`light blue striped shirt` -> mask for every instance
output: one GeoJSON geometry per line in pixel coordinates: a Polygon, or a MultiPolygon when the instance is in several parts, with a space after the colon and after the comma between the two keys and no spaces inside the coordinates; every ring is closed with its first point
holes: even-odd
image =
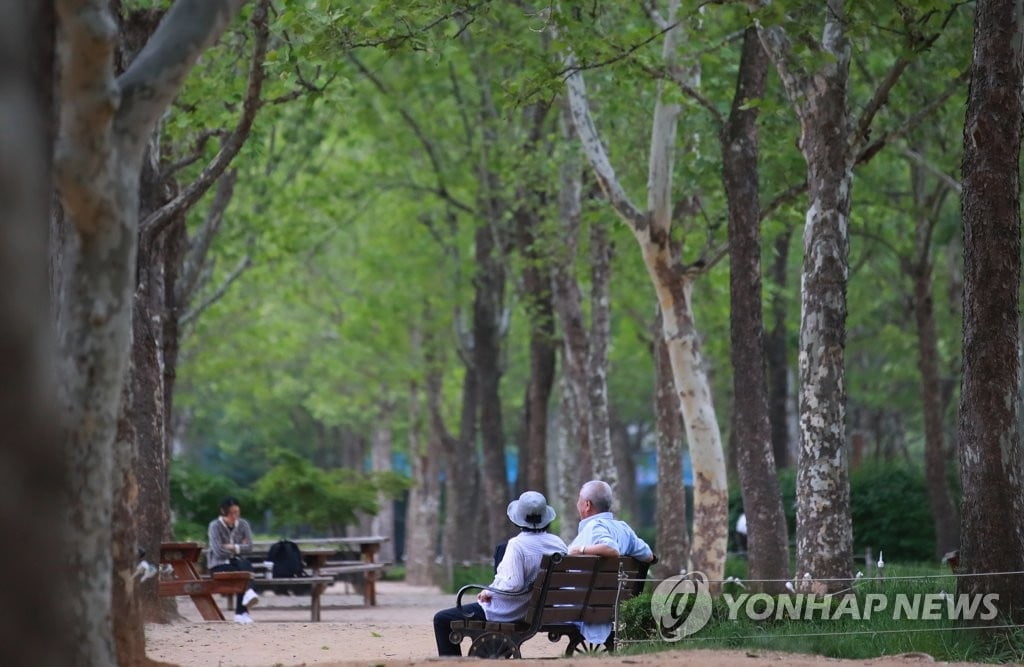
{"type": "Polygon", "coordinates": [[[570,548],[594,544],[604,544],[617,550],[620,556],[631,556],[643,561],[650,560],[652,552],[648,544],[638,536],[632,528],[624,521],[616,520],[611,512],[602,512],[582,520],[579,524],[579,533],[570,545],[570,548]]]}
{"type": "MultiPolygon", "coordinates": [[[[602,512],[584,519],[579,524],[579,532],[569,548],[600,544],[609,546],[617,550],[620,556],[631,556],[643,561],[649,561],[652,556],[652,551],[648,544],[636,534],[634,530],[624,521],[616,520],[611,512],[602,512]]],[[[606,642],[613,628],[612,623],[583,623],[578,625],[586,641],[597,644],[606,642]]]]}

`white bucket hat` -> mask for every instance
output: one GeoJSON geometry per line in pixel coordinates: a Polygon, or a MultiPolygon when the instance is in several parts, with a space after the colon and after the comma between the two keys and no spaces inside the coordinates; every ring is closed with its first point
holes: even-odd
{"type": "Polygon", "coordinates": [[[508,505],[507,514],[510,520],[516,525],[524,528],[535,529],[543,528],[552,522],[556,516],[555,510],[547,504],[545,496],[539,492],[527,491],[520,496],[518,500],[514,500],[508,505]]]}

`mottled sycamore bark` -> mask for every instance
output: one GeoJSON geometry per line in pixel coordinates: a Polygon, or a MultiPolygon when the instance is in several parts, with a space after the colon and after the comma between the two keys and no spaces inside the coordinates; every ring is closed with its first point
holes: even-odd
{"type": "Polygon", "coordinates": [[[828,63],[816,71],[805,74],[793,61],[788,37],[782,27],[761,28],[761,39],[777,68],[801,126],[800,147],[808,167],[809,204],[804,230],[799,361],[799,410],[800,442],[797,484],[797,575],[833,580],[808,583],[814,591],[837,590],[846,586],[842,579],[852,574],[852,528],[850,516],[849,476],[845,426],[846,395],[844,370],[845,348],[846,290],[848,275],[848,228],[853,160],[850,138],[847,92],[850,52],[844,32],[844,0],[829,0],[819,11],[825,17],[821,48],[831,56],[828,63]]]}
{"type": "MultiPolygon", "coordinates": [[[[695,474],[694,505],[694,530],[690,553],[691,569],[702,571],[712,580],[721,578],[724,571],[727,535],[727,483],[721,438],[691,301],[693,282],[701,273],[701,266],[686,267],[679,262],[680,253],[671,240],[672,206],[672,181],[676,134],[681,105],[668,102],[664,93],[665,81],[660,82],[652,120],[646,210],[641,210],[632,202],[619,181],[591,116],[584,80],[572,52],[563,54],[563,63],[570,73],[567,79],[568,96],[574,125],[585,154],[606,197],[615,211],[632,232],[639,246],[663,316],[663,336],[667,345],[677,394],[682,411],[695,474]]],[[[677,64],[677,46],[681,31],[676,19],[679,3],[673,0],[664,18],[648,7],[650,14],[664,34],[662,57],[667,70],[681,87],[690,88],[692,83],[677,64]]]]}
{"type": "Polygon", "coordinates": [[[112,626],[112,575],[117,555],[118,580],[126,597],[132,595],[131,570],[124,566],[135,545],[121,544],[116,555],[112,549],[114,500],[125,470],[115,466],[115,435],[125,373],[128,366],[138,229],[140,172],[147,140],[200,54],[218,37],[243,4],[242,0],[177,0],[145,47],[123,75],[114,76],[114,57],[117,29],[105,0],[58,0],[57,7],[60,24],[60,133],[56,151],[56,185],[71,235],[59,274],[61,359],[60,404],[68,423],[68,470],[72,481],[69,537],[78,547],[68,552],[70,571],[75,581],[69,601],[74,619],[65,630],[78,652],[72,664],[105,665],[118,661],[138,665],[145,657],[115,655],[112,626]]]}

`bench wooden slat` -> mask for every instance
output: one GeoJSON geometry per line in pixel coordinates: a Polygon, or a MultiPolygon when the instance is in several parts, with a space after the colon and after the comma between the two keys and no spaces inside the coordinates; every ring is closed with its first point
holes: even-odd
{"type": "MultiPolygon", "coordinates": [[[[579,603],[580,599],[580,591],[576,590],[548,590],[545,600],[545,605],[550,606],[554,605],[579,603]]],[[[589,603],[596,606],[607,605],[614,605],[619,591],[615,589],[613,590],[591,590],[588,600],[589,603]]],[[[631,596],[623,595],[619,598],[625,599],[631,596]]]]}
{"type": "Polygon", "coordinates": [[[588,588],[593,578],[593,573],[589,572],[573,572],[553,571],[550,575],[548,586],[551,589],[559,589],[563,588],[576,589],[584,589],[588,588]]]}
{"type": "Polygon", "coordinates": [[[255,578],[252,583],[254,588],[264,587],[285,586],[329,585],[334,583],[334,578],[329,576],[319,576],[317,577],[272,578],[255,578]]]}
{"type": "Polygon", "coordinates": [[[589,607],[584,608],[576,607],[545,607],[542,613],[541,624],[550,624],[580,621],[588,623],[605,623],[613,621],[615,610],[613,606],[589,607]]]}

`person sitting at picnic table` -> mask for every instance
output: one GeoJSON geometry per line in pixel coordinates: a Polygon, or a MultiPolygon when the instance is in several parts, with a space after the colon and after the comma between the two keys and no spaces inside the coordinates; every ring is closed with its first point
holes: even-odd
{"type": "Polygon", "coordinates": [[[562,539],[548,532],[548,527],[557,515],[542,493],[527,490],[517,500],[513,500],[507,507],[508,518],[522,531],[509,540],[493,581],[488,588],[495,590],[482,590],[477,596],[477,602],[440,611],[435,614],[433,624],[439,656],[461,656],[461,646],[450,641],[451,621],[471,619],[504,622],[520,621],[525,615],[530,597],[528,588],[537,576],[543,555],[555,553],[565,553],[567,548],[562,539]],[[517,595],[502,594],[523,591],[517,595]]]}
{"type": "MultiPolygon", "coordinates": [[[[600,480],[590,480],[582,486],[578,496],[577,509],[580,519],[578,536],[569,545],[569,555],[595,555],[601,557],[611,557],[628,556],[644,562],[653,562],[655,558],[649,545],[624,521],[616,520],[612,512],[613,493],[609,484],[600,480]]],[[[602,644],[607,641],[613,628],[611,623],[578,623],[581,633],[586,641],[595,644],[602,644]]]]}
{"type": "MultiPolygon", "coordinates": [[[[253,565],[241,555],[253,551],[253,540],[251,528],[248,522],[240,516],[240,503],[235,497],[228,497],[223,500],[220,506],[220,516],[209,523],[208,532],[207,566],[209,573],[229,571],[253,571],[253,565]]],[[[248,608],[256,605],[259,599],[258,595],[251,587],[237,596],[234,621],[240,623],[253,623],[252,619],[248,612],[248,608]]]]}

